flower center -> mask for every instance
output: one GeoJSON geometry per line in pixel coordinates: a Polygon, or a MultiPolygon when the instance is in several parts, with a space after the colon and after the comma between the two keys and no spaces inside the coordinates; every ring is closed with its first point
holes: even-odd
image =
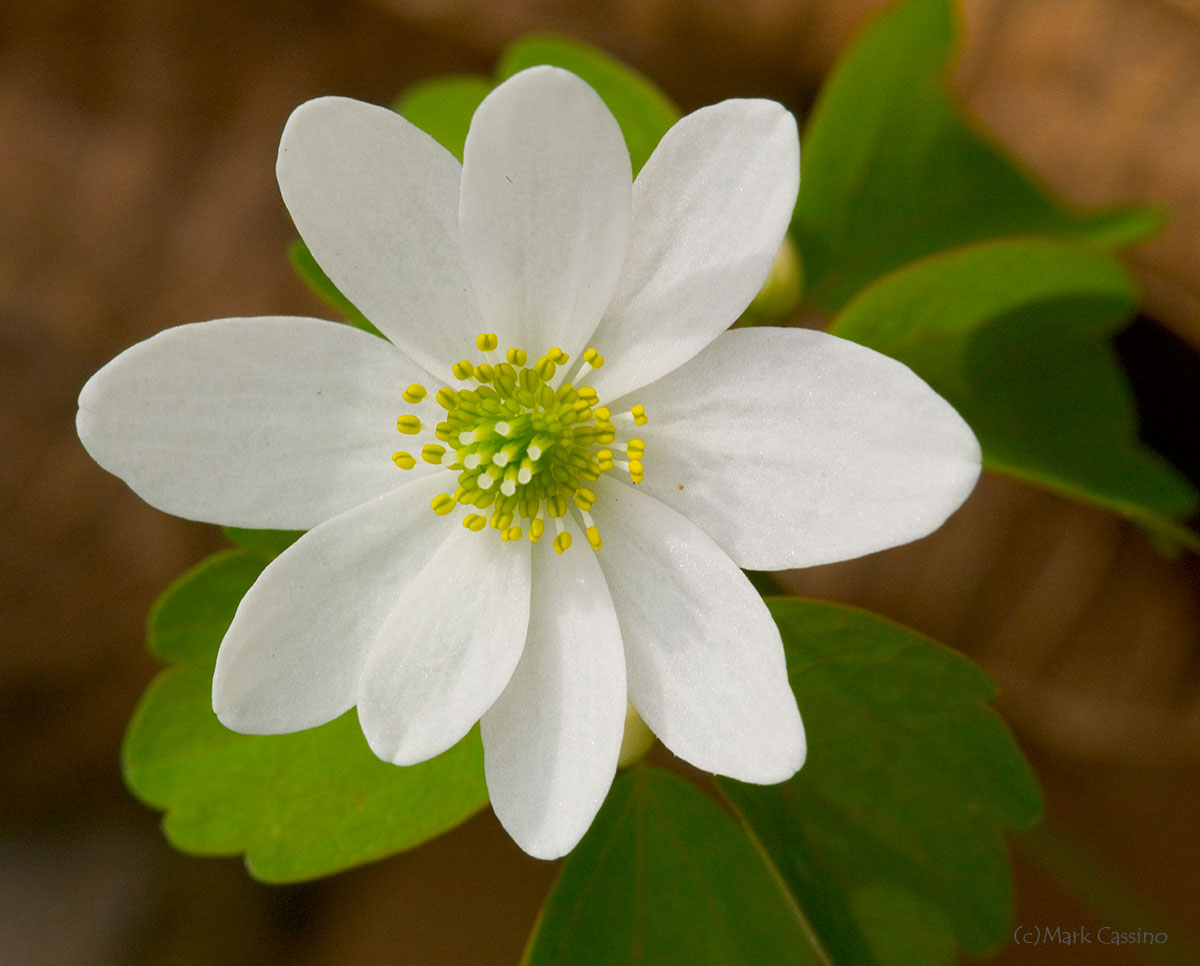
{"type": "MultiPolygon", "coordinates": [[[[596,390],[578,382],[604,364],[604,358],[592,347],[567,379],[567,354],[553,347],[530,366],[526,350],[509,347],[503,361],[496,359],[497,335],[484,332],[475,341],[485,360],[477,364],[464,359],[451,368],[462,388],[442,387],[433,398],[447,412],[433,433],[439,442],[424,444],[419,458],[457,473],[457,489],[434,497],[430,508],[444,516],[462,506],[485,512],[467,512],[461,523],[476,533],[490,527],[505,541],[519,540],[526,532],[533,543],[541,539],[548,517],[555,530],[553,549],[562,554],[572,543],[562,520],[570,512],[577,514],[592,549],[599,550],[603,542],[589,512],[597,497],[589,485],[614,467],[627,472],[633,484],[643,481],[644,440],[627,435],[648,421],[642,405],[615,416],[599,403],[596,390]]],[[[425,429],[418,415],[400,415],[397,431],[415,437],[425,429]]],[[[404,391],[403,398],[414,406],[426,398],[427,388],[416,383],[404,391]]],[[[392,459],[403,470],[415,466],[417,457],[401,450],[392,459]]]]}

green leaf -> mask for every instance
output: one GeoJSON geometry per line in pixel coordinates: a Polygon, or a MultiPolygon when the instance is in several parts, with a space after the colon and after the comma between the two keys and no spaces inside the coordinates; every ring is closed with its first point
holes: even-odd
{"type": "Polygon", "coordinates": [[[874,615],[848,608],[792,598],[767,599],[784,639],[790,677],[811,740],[807,764],[793,779],[777,786],[754,786],[719,778],[721,788],[761,843],[813,925],[825,948],[836,952],[839,964],[949,963],[951,941],[975,955],[986,953],[1004,940],[1011,912],[1011,895],[1003,829],[1031,825],[1040,811],[1040,797],[1034,778],[1004,724],[987,705],[995,690],[984,673],[960,655],[874,615]]]}
{"type": "Polygon", "coordinates": [[[165,662],[215,662],[215,648],[227,630],[238,602],[265,567],[266,559],[260,555],[239,550],[229,550],[212,555],[172,582],[151,608],[147,621],[147,647],[155,657],[165,662]]]}
{"type": "Polygon", "coordinates": [[[382,334],[340,291],[328,277],[302,240],[295,240],[288,246],[287,255],[292,268],[311,291],[342,315],[347,323],[383,338],[382,334]]]}
{"type": "Polygon", "coordinates": [[[688,782],[664,771],[640,765],[617,779],[591,829],[568,858],[544,907],[523,959],[525,966],[624,964],[710,966],[811,964],[827,961],[813,946],[805,924],[780,883],[730,816],[688,782]]]}
{"type": "Polygon", "coordinates": [[[251,551],[269,560],[281,553],[303,535],[304,531],[270,530],[259,530],[229,527],[224,527],[223,531],[227,539],[237,546],[251,551]]]}
{"type": "Polygon", "coordinates": [[[851,908],[861,927],[863,937],[873,954],[868,961],[881,966],[953,966],[957,961],[953,932],[949,918],[941,909],[903,889],[877,883],[856,890],[851,898],[851,908]]]}
{"type": "Polygon", "coordinates": [[[952,0],[908,0],[885,11],[851,48],[823,89],[803,137],[803,173],[793,229],[802,254],[810,304],[826,314],[835,311],[872,280],[914,259],[976,240],[1005,235],[1045,234],[1113,247],[1141,240],[1158,229],[1160,213],[1139,208],[1088,215],[1065,209],[965,120],[945,81],[958,44],[952,0]]]}
{"type": "Polygon", "coordinates": [[[621,126],[630,155],[634,174],[640,171],[663,135],[679,118],[679,111],[660,89],[645,77],[605,53],[579,42],[549,35],[533,35],[517,41],[505,51],[497,67],[497,79],[503,80],[526,68],[546,63],[572,72],[588,83],[602,98],[621,126]]]}
{"type": "Polygon", "coordinates": [[[1010,239],[977,244],[930,257],[883,277],[865,290],[834,321],[831,332],[872,347],[907,364],[957,408],[981,439],[985,465],[1114,510],[1164,536],[1188,543],[1195,539],[1174,521],[1192,512],[1196,494],[1186,479],[1137,439],[1136,413],[1131,391],[1108,340],[1126,322],[1137,298],[1134,285],[1120,265],[1105,253],[1064,242],[1010,239]]]}
{"type": "Polygon", "coordinates": [[[487,78],[474,76],[447,76],[433,78],[416,83],[405,91],[394,106],[401,115],[433,137],[461,161],[465,139],[473,113],[494,85],[487,78]]]}
{"type": "Polygon", "coordinates": [[[398,768],[377,759],[366,744],[353,711],[324,726],[289,735],[249,736],[226,730],[211,710],[211,681],[217,648],[240,600],[266,564],[265,555],[233,549],[209,558],[169,587],[152,612],[149,624],[150,647],[157,656],[178,663],[158,676],[143,697],[126,734],[122,754],[127,785],[144,802],[166,811],[164,826],[168,839],[182,851],[208,855],[244,854],[251,873],[264,881],[283,882],[311,879],[410,848],[457,825],[487,804],[478,728],[446,753],[419,765],[398,768]]]}

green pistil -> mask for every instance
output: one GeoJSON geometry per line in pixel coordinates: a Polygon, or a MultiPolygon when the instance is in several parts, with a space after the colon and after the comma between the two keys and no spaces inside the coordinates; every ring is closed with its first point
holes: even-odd
{"type": "MultiPolygon", "coordinates": [[[[608,409],[600,406],[594,388],[565,381],[555,386],[557,371],[570,360],[567,354],[553,347],[529,366],[527,352],[511,347],[500,362],[494,355],[498,343],[495,334],[484,333],[475,341],[486,360],[477,364],[465,359],[451,366],[454,378],[475,386],[439,389],[433,398],[446,414],[433,431],[438,442],[425,444],[420,455],[425,462],[442,465],[457,474],[457,489],[436,496],[430,507],[438,514],[447,516],[459,505],[487,513],[469,512],[461,522],[475,532],[491,527],[506,541],[520,539],[526,532],[516,521],[525,520],[530,541],[540,540],[548,517],[555,528],[554,547],[559,554],[571,545],[570,533],[563,528],[562,519],[571,511],[580,519],[590,545],[598,551],[603,543],[589,513],[597,497],[590,484],[615,467],[626,470],[635,484],[643,479],[644,441],[630,438],[617,445],[618,430],[608,409]],[[614,460],[613,445],[627,456],[627,461],[614,460]]],[[[415,436],[427,428],[416,415],[401,415],[396,426],[401,433],[415,436]]],[[[605,363],[595,349],[586,350],[576,380],[605,363]]],[[[403,392],[404,400],[415,404],[426,397],[425,387],[414,384],[403,392]]],[[[643,407],[637,405],[621,418],[640,426],[648,421],[643,407]]],[[[417,460],[406,452],[394,454],[393,460],[401,469],[411,469],[417,460]]]]}

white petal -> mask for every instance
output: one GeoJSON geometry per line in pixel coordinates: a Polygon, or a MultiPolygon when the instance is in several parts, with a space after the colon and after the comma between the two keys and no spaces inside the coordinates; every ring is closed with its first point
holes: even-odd
{"type": "Polygon", "coordinates": [[[436,375],[442,375],[448,365],[473,351],[480,318],[456,238],[461,165],[436,141],[391,110],[341,97],[323,97],[303,104],[292,113],[282,135],[276,171],[284,200],[303,239],[332,282],[394,343],[436,375]]]}
{"type": "Polygon", "coordinates": [[[177,516],[221,524],[257,528],[307,529],[410,479],[389,459],[406,438],[396,433],[396,418],[408,408],[398,394],[423,375],[422,370],[386,341],[348,326],[311,319],[266,317],[218,320],[170,328],[125,351],[96,373],[81,390],[76,429],[95,462],[121,478],[148,503],[177,516]]]}
{"type": "Polygon", "coordinates": [[[449,473],[422,477],[314,528],[270,564],[245,596],[219,650],[213,682],[213,705],[219,719],[228,727],[244,733],[267,734],[294,732],[332,720],[354,705],[361,668],[369,646],[392,611],[403,601],[402,590],[452,531],[449,522],[431,511],[429,502],[452,481],[449,473]]]}
{"type": "Polygon", "coordinates": [[[686,365],[629,398],[645,404],[650,422],[638,431],[646,442],[644,489],[697,523],[742,567],[767,570],[808,566],[847,559],[914,540],[938,528],[972,491],[980,470],[980,446],[956,411],[904,365],[864,347],[824,333],[799,329],[762,328],[730,331],[686,365]]]}
{"type": "Polygon", "coordinates": [[[787,674],[780,634],[762,600],[743,574],[711,539],[678,513],[632,486],[602,477],[595,486],[599,498],[592,511],[605,544],[597,555],[609,585],[625,645],[629,699],[653,732],[677,755],[700,768],[749,782],[770,783],[786,780],[802,765],[805,754],[804,732],[787,674]]]}
{"type": "Polygon", "coordinates": [[[503,693],[481,720],[486,776],[493,809],[510,835],[529,854],[550,860],[571,851],[590,825],[609,789],[617,766],[626,709],[625,666],[619,627],[603,574],[584,537],[572,525],[575,547],[562,555],[555,554],[546,539],[533,551],[533,592],[528,637],[522,658],[503,693]]]}
{"type": "Polygon", "coordinates": [[[638,176],[633,188],[633,216],[629,252],[614,298],[591,342],[608,360],[604,368],[589,379],[603,398],[611,398],[650,382],[693,356],[736,320],[764,283],[789,224],[799,184],[799,146],[794,117],[777,103],[763,100],[730,100],[687,115],[670,129],[638,176]]]}
{"type": "Polygon", "coordinates": [[[378,757],[396,764],[412,764],[437,755],[460,740],[503,691],[520,657],[528,628],[530,601],[529,542],[502,543],[495,532],[475,533],[454,524],[453,532],[404,590],[367,656],[359,686],[358,713],[367,740],[378,757]]]}
{"type": "Polygon", "coordinates": [[[526,348],[534,358],[553,345],[575,354],[597,323],[610,298],[625,254],[629,231],[631,176],[629,155],[617,123],[597,94],[576,76],[553,67],[536,67],[517,74],[496,88],[477,108],[465,143],[460,220],[462,244],[483,314],[502,342],[526,348]]]}

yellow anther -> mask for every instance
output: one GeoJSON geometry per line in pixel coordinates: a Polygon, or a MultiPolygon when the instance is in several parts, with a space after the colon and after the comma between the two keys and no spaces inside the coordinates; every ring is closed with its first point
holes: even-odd
{"type": "Polygon", "coordinates": [[[630,411],[631,414],[634,418],[635,424],[640,426],[646,424],[648,421],[644,405],[639,404],[632,407],[630,411]]]}
{"type": "Polygon", "coordinates": [[[414,457],[408,452],[401,451],[393,454],[392,458],[394,463],[400,468],[406,470],[413,468],[415,461],[414,457]]]}
{"type": "MultiPolygon", "coordinates": [[[[445,412],[442,421],[425,425],[415,413],[400,416],[396,426],[401,433],[438,437],[422,446],[417,459],[410,453],[396,453],[396,465],[411,469],[418,460],[448,468],[457,477],[453,493],[440,493],[430,504],[437,514],[446,515],[463,505],[463,527],[474,532],[493,528],[504,542],[523,539],[538,542],[551,524],[555,551],[562,554],[573,542],[567,518],[572,516],[594,550],[603,544],[590,512],[597,501],[596,480],[618,466],[636,483],[642,481],[645,440],[621,438],[622,457],[614,459],[618,434],[611,409],[601,406],[595,387],[577,385],[578,378],[563,379],[570,356],[559,347],[551,347],[533,362],[526,351],[514,346],[499,354],[496,333],[479,333],[475,342],[487,361],[464,359],[450,367],[458,382],[438,388],[432,395],[445,412]]],[[[586,349],[575,371],[580,374],[603,367],[605,360],[594,347],[586,349]]],[[[431,392],[415,382],[404,391],[405,401],[416,408],[431,392]]],[[[646,422],[645,409],[639,405],[617,417],[616,423],[626,428],[631,418],[640,424],[646,422]]]]}

